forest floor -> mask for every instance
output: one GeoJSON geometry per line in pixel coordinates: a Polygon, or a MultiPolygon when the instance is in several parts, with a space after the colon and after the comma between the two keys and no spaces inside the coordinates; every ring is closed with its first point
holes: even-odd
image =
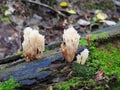
{"type": "Polygon", "coordinates": [[[71,23],[75,28],[80,34],[89,33],[97,29],[99,29],[113,25],[115,25],[120,19],[120,6],[118,6],[111,0],[97,0],[99,1],[93,0],[50,0],[52,1],[44,0],[45,1],[39,0],[21,0],[17,1],[15,0],[11,1],[3,0],[5,1],[0,1],[0,56],[1,58],[8,55],[12,54],[19,50],[21,50],[21,44],[23,41],[23,34],[22,34],[25,27],[29,27],[28,26],[33,28],[38,29],[41,34],[45,35],[45,44],[48,45],[54,42],[63,40],[62,39],[62,35],[65,28],[66,29],[71,23]]]}
{"type": "MultiPolygon", "coordinates": [[[[69,25],[73,25],[74,27],[80,35],[87,34],[89,34],[94,31],[98,29],[103,29],[103,28],[115,25],[120,22],[120,5],[115,2],[118,0],[63,0],[17,0],[1,0],[0,3],[0,58],[3,58],[9,55],[12,55],[17,52],[22,50],[23,34],[24,29],[27,27],[31,27],[31,28],[39,30],[39,32],[45,36],[45,45],[49,45],[53,43],[58,41],[62,41],[62,36],[65,28],[66,29],[67,29],[69,25]]],[[[67,63],[63,62],[63,61],[58,64],[63,64],[63,66],[58,68],[52,68],[52,71],[55,71],[52,77],[48,78],[46,82],[40,83],[37,87],[36,85],[31,87],[31,90],[44,90],[49,87],[49,90],[78,90],[78,88],[82,89],[83,90],[105,90],[103,89],[119,90],[120,81],[119,62],[120,58],[119,54],[120,50],[120,44],[119,40],[120,38],[114,39],[116,40],[111,39],[111,41],[106,43],[99,43],[99,46],[96,47],[94,44],[91,44],[91,48],[90,57],[88,58],[88,62],[84,65],[80,65],[76,63],[73,62],[71,66],[67,65],[68,66],[64,65],[67,63]]]]}

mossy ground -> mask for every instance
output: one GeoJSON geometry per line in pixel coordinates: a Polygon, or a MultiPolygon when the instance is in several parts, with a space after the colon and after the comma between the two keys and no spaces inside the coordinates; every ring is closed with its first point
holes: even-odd
{"type": "Polygon", "coordinates": [[[98,90],[105,90],[105,86],[103,84],[99,85],[97,85],[94,81],[92,76],[89,75],[92,75],[94,76],[93,72],[94,73],[98,70],[103,70],[105,75],[105,78],[106,76],[108,81],[107,83],[109,86],[108,90],[119,90],[120,88],[120,54],[119,56],[120,50],[120,41],[118,40],[114,40],[110,43],[104,44],[99,44],[99,46],[97,48],[93,45],[91,45],[90,51],[90,55],[88,59],[88,60],[84,66],[82,65],[77,64],[73,65],[73,71],[75,71],[77,77],[74,77],[67,81],[55,84],[54,87],[55,85],[55,90],[70,90],[75,89],[75,90],[79,89],[83,89],[88,90],[86,89],[84,88],[87,87],[91,89],[98,90]],[[116,74],[117,76],[117,81],[114,81],[113,79],[112,83],[110,80],[112,75],[113,75],[116,74]],[[86,77],[88,78],[83,78],[86,77]]]}
{"type": "Polygon", "coordinates": [[[0,90],[15,90],[16,87],[20,87],[20,83],[18,83],[11,77],[8,81],[0,82],[0,90]]]}
{"type": "MultiPolygon", "coordinates": [[[[108,44],[103,47],[102,47],[98,49],[96,49],[94,53],[96,53],[96,57],[98,58],[94,59],[93,57],[95,56],[91,57],[93,58],[93,60],[98,60],[100,63],[100,68],[104,70],[107,75],[112,75],[110,74],[117,73],[118,74],[119,80],[120,82],[120,71],[119,73],[120,69],[119,66],[120,68],[120,57],[119,52],[120,54],[120,48],[115,47],[114,44],[108,43],[108,44]]],[[[117,45],[118,47],[120,46],[118,45],[117,45]]]]}

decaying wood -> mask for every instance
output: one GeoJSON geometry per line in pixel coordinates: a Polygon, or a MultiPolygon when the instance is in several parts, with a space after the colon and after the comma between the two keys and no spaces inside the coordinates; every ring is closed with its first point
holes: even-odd
{"type": "Polygon", "coordinates": [[[24,57],[20,55],[22,54],[19,54],[17,55],[10,56],[3,58],[0,59],[0,64],[3,64],[15,61],[24,57]]]}
{"type": "MultiPolygon", "coordinates": [[[[45,78],[52,74],[52,71],[50,70],[52,63],[57,61],[59,62],[61,61],[63,57],[61,52],[54,50],[56,51],[51,51],[48,53],[46,53],[46,57],[45,55],[41,60],[35,60],[31,62],[27,63],[26,62],[18,63],[17,63],[13,65],[10,64],[10,66],[6,66],[3,68],[1,68],[0,73],[0,81],[7,80],[10,78],[11,75],[17,82],[21,82],[23,86],[24,85],[30,85],[42,80],[47,79],[45,78]]],[[[79,48],[78,50],[78,54],[79,53],[85,48],[79,48]]]]}
{"type": "MultiPolygon", "coordinates": [[[[13,65],[16,63],[20,62],[24,62],[25,60],[24,61],[24,56],[20,54],[15,54],[17,55],[8,56],[4,58],[1,58],[0,61],[0,65],[4,64],[4,65],[6,66],[10,66],[9,65],[10,64],[7,63],[12,63],[10,65],[13,65]],[[5,64],[8,64],[8,65],[6,65],[5,64]]],[[[51,50],[47,52],[44,52],[44,54],[42,58],[42,59],[46,57],[48,57],[55,54],[59,53],[61,52],[57,49],[53,50],[51,50]]],[[[50,48],[52,47],[48,47],[46,48],[50,48]]]]}
{"type": "MultiPolygon", "coordinates": [[[[106,39],[118,36],[120,35],[120,23],[117,23],[119,24],[109,27],[103,29],[97,30],[91,33],[91,34],[96,36],[96,40],[102,39],[106,39]]],[[[84,34],[84,36],[85,36],[85,35],[84,34]]]]}

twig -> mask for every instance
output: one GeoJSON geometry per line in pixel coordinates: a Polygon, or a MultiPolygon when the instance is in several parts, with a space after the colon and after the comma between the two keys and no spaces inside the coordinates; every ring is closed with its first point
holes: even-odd
{"type": "Polygon", "coordinates": [[[36,0],[35,1],[31,0],[22,0],[25,1],[32,3],[37,4],[44,7],[48,8],[52,10],[58,14],[64,17],[66,17],[66,15],[59,11],[58,11],[51,7],[38,1],[36,0]]]}

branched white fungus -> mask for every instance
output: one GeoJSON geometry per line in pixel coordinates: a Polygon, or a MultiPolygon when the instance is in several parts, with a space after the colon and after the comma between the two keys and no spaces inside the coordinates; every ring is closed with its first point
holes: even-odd
{"type": "Polygon", "coordinates": [[[71,62],[73,61],[76,51],[77,51],[79,42],[80,36],[75,29],[71,26],[72,27],[70,27],[66,30],[64,30],[63,39],[63,43],[61,44],[61,48],[63,56],[64,56],[66,61],[71,62]]]}
{"type": "Polygon", "coordinates": [[[26,27],[24,30],[24,37],[23,35],[24,39],[24,40],[22,44],[23,50],[25,54],[26,58],[26,61],[29,61],[37,58],[41,58],[42,57],[45,45],[45,40],[43,35],[39,34],[38,30],[35,30],[29,27],[26,27]]]}
{"type": "Polygon", "coordinates": [[[81,53],[77,55],[77,63],[84,65],[89,55],[89,53],[88,49],[84,49],[81,53]]]}

